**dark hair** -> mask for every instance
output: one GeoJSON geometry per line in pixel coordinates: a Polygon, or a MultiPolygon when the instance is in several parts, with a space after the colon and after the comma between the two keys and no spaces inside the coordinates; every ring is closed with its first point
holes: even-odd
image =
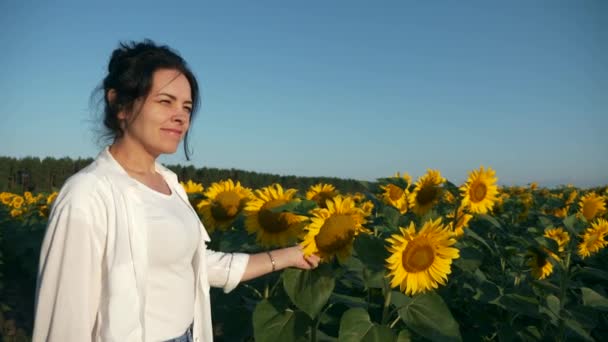
{"type": "MultiPolygon", "coordinates": [[[[190,85],[192,102],[191,122],[199,105],[199,90],[197,80],[184,59],[176,52],[164,45],[157,45],[152,41],[147,39],[141,42],[120,43],[118,48],[113,51],[108,66],[108,73],[102,83],[104,107],[103,116],[103,122],[105,129],[105,137],[114,139],[122,137],[124,133],[117,115],[121,110],[132,111],[136,100],[147,97],[152,87],[154,72],[160,69],[173,69],[178,71],[186,77],[190,85]],[[112,103],[108,99],[108,92],[112,89],[116,92],[112,103]]],[[[190,154],[188,146],[188,132],[186,132],[183,145],[186,158],[189,161],[190,154]]]]}

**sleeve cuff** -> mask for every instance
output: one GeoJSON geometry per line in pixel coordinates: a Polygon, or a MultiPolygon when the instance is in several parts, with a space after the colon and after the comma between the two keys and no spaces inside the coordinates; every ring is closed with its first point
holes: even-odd
{"type": "Polygon", "coordinates": [[[232,259],[229,266],[228,275],[226,283],[223,287],[224,292],[228,293],[234,289],[240,282],[245,272],[249,259],[249,254],[241,253],[233,253],[232,259]]]}

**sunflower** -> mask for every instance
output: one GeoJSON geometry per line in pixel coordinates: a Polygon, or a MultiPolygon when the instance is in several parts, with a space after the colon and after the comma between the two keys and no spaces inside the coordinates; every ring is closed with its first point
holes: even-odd
{"type": "Polygon", "coordinates": [[[10,205],[15,194],[14,194],[7,192],[3,192],[1,193],[0,194],[0,202],[3,204],[7,206],[10,205]]]}
{"type": "Polygon", "coordinates": [[[532,190],[533,191],[538,189],[538,183],[534,182],[530,183],[529,186],[530,190],[532,190]]]}
{"type": "Polygon", "coordinates": [[[547,251],[538,248],[534,248],[529,250],[528,255],[529,259],[527,263],[531,268],[531,272],[532,276],[540,280],[544,279],[550,275],[553,271],[553,264],[551,263],[550,256],[558,259],[556,255],[547,251]]]}
{"type": "Polygon", "coordinates": [[[544,238],[545,237],[555,240],[558,245],[558,252],[563,252],[566,246],[570,240],[570,238],[569,234],[560,227],[556,228],[554,228],[546,229],[544,234],[544,238]]]}
{"type": "Polygon", "coordinates": [[[276,212],[271,210],[299,199],[294,199],[297,189],[288,189],[285,192],[280,184],[274,184],[258,190],[257,189],[245,208],[246,219],[245,224],[248,233],[257,235],[257,240],[260,245],[268,247],[273,246],[286,246],[297,240],[301,236],[305,222],[307,217],[284,211],[282,212],[276,212]]]}
{"type": "Polygon", "coordinates": [[[333,185],[320,183],[310,187],[306,194],[306,199],[311,200],[316,202],[318,206],[322,208],[326,208],[326,200],[330,199],[334,197],[339,194],[339,193],[333,185]]]}
{"type": "Polygon", "coordinates": [[[409,193],[407,189],[402,188],[394,184],[389,184],[380,186],[383,191],[381,197],[384,203],[392,206],[396,208],[401,214],[405,214],[408,209],[408,197],[409,193]]]}
{"type": "Polygon", "coordinates": [[[198,194],[203,192],[203,188],[202,184],[193,182],[192,180],[188,180],[187,183],[180,182],[180,183],[184,189],[187,194],[198,194]]]}
{"type": "Polygon", "coordinates": [[[365,201],[360,203],[356,203],[357,207],[358,207],[363,211],[364,217],[366,217],[371,216],[373,212],[374,206],[373,202],[370,200],[365,201]]]}
{"type": "Polygon", "coordinates": [[[204,193],[206,199],[200,201],[196,206],[197,210],[202,217],[206,228],[210,233],[216,229],[225,229],[229,228],[239,214],[241,213],[252,194],[251,190],[241,186],[240,182],[234,183],[230,178],[226,181],[221,181],[216,183],[212,183],[210,187],[204,193]]]}
{"type": "Polygon", "coordinates": [[[578,246],[578,254],[583,258],[589,257],[593,253],[597,252],[608,245],[608,243],[605,239],[608,234],[608,221],[603,219],[599,219],[594,223],[592,223],[590,227],[585,230],[582,236],[582,240],[578,246]]]}
{"type": "Polygon", "coordinates": [[[17,195],[13,197],[11,202],[10,205],[15,209],[20,209],[23,205],[25,201],[23,197],[18,195],[17,195]]]}
{"type": "Polygon", "coordinates": [[[47,205],[51,205],[54,202],[58,195],[58,192],[55,191],[48,196],[46,200],[47,205]]]}
{"type": "Polygon", "coordinates": [[[449,191],[445,191],[444,193],[443,200],[447,203],[451,204],[455,203],[456,199],[454,195],[449,191]]]}
{"type": "Polygon", "coordinates": [[[567,201],[566,199],[565,205],[571,205],[575,200],[578,195],[578,192],[575,190],[573,190],[569,195],[567,201]]]}
{"type": "Polygon", "coordinates": [[[20,216],[23,215],[24,211],[21,209],[13,208],[15,209],[11,209],[10,214],[11,217],[15,218],[20,216]]]}
{"type": "Polygon", "coordinates": [[[449,229],[454,232],[456,237],[461,237],[464,233],[464,228],[468,227],[469,222],[473,216],[469,214],[464,211],[463,207],[459,207],[457,213],[458,221],[456,222],[455,229],[453,224],[454,218],[454,212],[447,214],[447,218],[449,218],[451,222],[448,225],[449,229]]]}
{"type": "Polygon", "coordinates": [[[559,218],[565,218],[567,215],[568,211],[568,207],[563,207],[561,208],[557,208],[553,210],[553,215],[559,218]]]}
{"type": "Polygon", "coordinates": [[[594,191],[585,195],[580,199],[579,204],[579,212],[589,221],[606,210],[604,197],[598,196],[594,191]]]}
{"type": "Polygon", "coordinates": [[[393,288],[399,286],[401,291],[408,295],[413,295],[437,288],[438,284],[445,285],[447,281],[447,275],[451,273],[451,264],[453,260],[459,257],[459,249],[450,246],[456,243],[450,230],[441,223],[441,217],[434,221],[430,220],[425,223],[420,231],[416,233],[415,225],[412,221],[408,228],[400,228],[400,234],[395,234],[385,240],[391,245],[387,248],[392,255],[386,259],[389,272],[388,277],[393,277],[390,284],[393,288]]]}
{"type": "Polygon", "coordinates": [[[305,255],[310,255],[314,254],[320,256],[323,261],[328,262],[336,255],[341,263],[344,261],[352,254],[352,247],[355,237],[362,232],[369,232],[366,228],[362,226],[366,221],[364,217],[365,214],[362,209],[358,208],[352,198],[338,195],[331,200],[327,200],[327,208],[316,208],[311,211],[312,216],[311,221],[306,228],[306,234],[301,244],[305,255]]]}
{"type": "Polygon", "coordinates": [[[413,212],[418,215],[423,215],[431,209],[442,197],[442,190],[441,185],[446,182],[446,179],[442,177],[438,170],[432,170],[428,169],[426,174],[419,178],[416,183],[413,191],[409,196],[409,205],[413,212]]]}
{"type": "Polygon", "coordinates": [[[497,199],[498,192],[496,184],[497,179],[495,176],[495,171],[490,168],[485,171],[482,165],[479,170],[475,170],[469,173],[469,177],[464,185],[460,189],[463,193],[463,205],[468,207],[471,212],[484,214],[491,210],[497,199]]]}

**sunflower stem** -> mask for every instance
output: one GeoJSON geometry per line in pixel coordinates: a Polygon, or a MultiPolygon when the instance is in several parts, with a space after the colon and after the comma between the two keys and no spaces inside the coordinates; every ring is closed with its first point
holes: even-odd
{"type": "Polygon", "coordinates": [[[563,271],[562,276],[560,280],[560,309],[558,313],[560,321],[559,326],[559,330],[558,341],[565,341],[565,321],[562,313],[565,307],[565,300],[568,284],[570,273],[570,265],[572,248],[569,248],[563,266],[563,271]]]}
{"type": "Polygon", "coordinates": [[[269,284],[270,283],[266,282],[264,290],[264,297],[262,298],[267,299],[269,298],[269,284]]]}
{"type": "Polygon", "coordinates": [[[310,341],[312,342],[316,342],[317,340],[317,328],[319,319],[318,318],[315,318],[312,325],[311,326],[311,330],[310,341]]]}
{"type": "Polygon", "coordinates": [[[244,287],[249,289],[253,291],[259,298],[263,298],[263,297],[260,291],[259,291],[255,288],[247,284],[242,284],[244,287]]]}
{"type": "Polygon", "coordinates": [[[394,328],[394,327],[400,319],[400,316],[397,316],[389,326],[389,328],[392,328],[390,329],[394,328]]]}
{"type": "Polygon", "coordinates": [[[384,287],[385,297],[382,316],[382,322],[381,322],[383,325],[387,323],[389,318],[390,318],[389,311],[391,300],[392,290],[391,292],[390,288],[387,283],[386,278],[384,281],[384,287]]]}

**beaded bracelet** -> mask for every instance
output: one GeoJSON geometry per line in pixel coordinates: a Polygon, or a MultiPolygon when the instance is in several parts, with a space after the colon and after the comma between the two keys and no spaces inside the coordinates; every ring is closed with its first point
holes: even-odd
{"type": "Polygon", "coordinates": [[[272,266],[272,271],[273,273],[276,269],[276,264],[275,260],[270,252],[270,251],[265,252],[267,253],[270,259],[272,266]]]}

